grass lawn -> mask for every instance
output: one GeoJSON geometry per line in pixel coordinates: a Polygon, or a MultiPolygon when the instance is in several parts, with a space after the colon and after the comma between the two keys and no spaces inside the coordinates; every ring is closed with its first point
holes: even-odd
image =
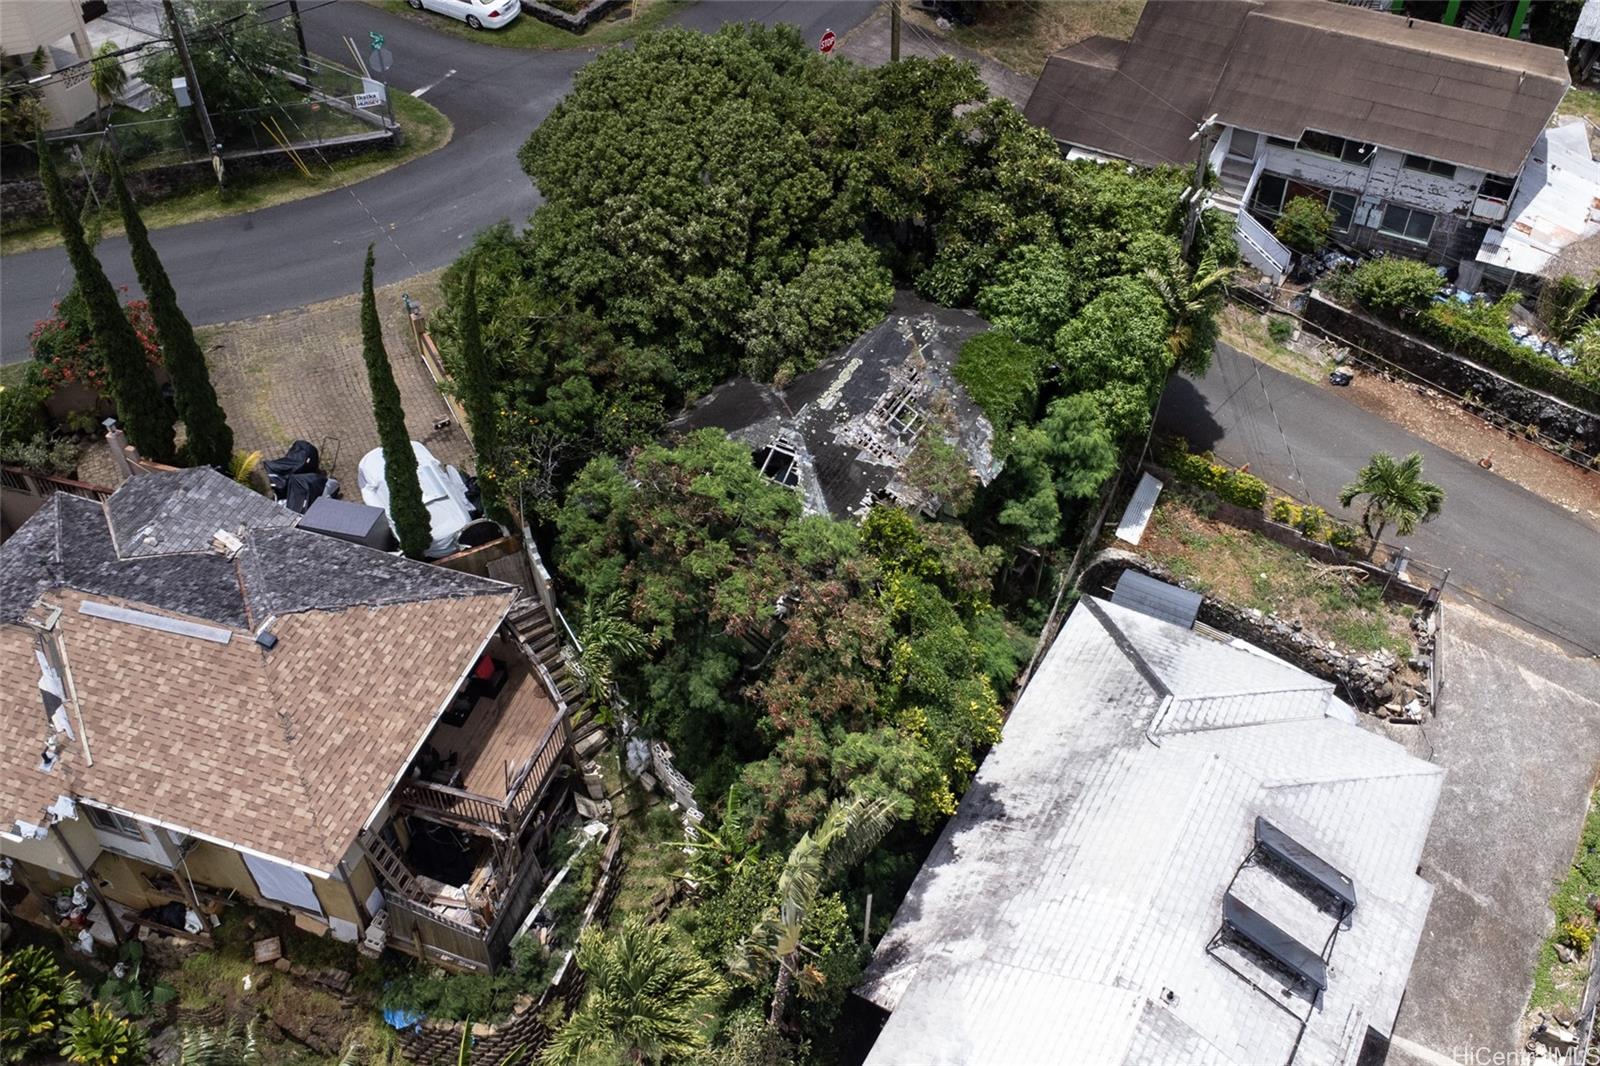
{"type": "MultiPolygon", "coordinates": [[[[256,175],[232,183],[225,193],[207,185],[142,207],[143,221],[151,230],[253,211],[312,196],[370,178],[418,158],[448,143],[454,129],[448,118],[425,101],[397,91],[392,97],[395,116],[403,130],[401,147],[322,165],[312,152],[300,153],[313,174],[309,180],[296,169],[256,175]]],[[[15,254],[61,243],[53,225],[32,220],[0,234],[0,254],[15,254]]],[[[120,216],[114,207],[102,215],[102,233],[108,236],[122,233],[120,216]]]]}
{"type": "Polygon", "coordinates": [[[1239,304],[1228,303],[1224,307],[1219,323],[1221,340],[1228,345],[1276,368],[1308,382],[1318,382],[1331,365],[1318,363],[1292,350],[1272,336],[1270,322],[1275,318],[1286,323],[1291,321],[1287,316],[1263,314],[1239,304]]]}
{"type": "Polygon", "coordinates": [[[1575,115],[1584,117],[1595,123],[1600,123],[1600,90],[1584,89],[1574,87],[1569,89],[1557,110],[1557,115],[1575,115]]]}
{"type": "Polygon", "coordinates": [[[1562,924],[1575,919],[1593,930],[1595,917],[1585,901],[1591,893],[1600,893],[1600,794],[1596,794],[1591,800],[1577,851],[1567,875],[1557,887],[1549,903],[1556,920],[1556,927],[1542,944],[1534,974],[1533,989],[1529,1006],[1531,1011],[1547,1011],[1563,1006],[1575,1012],[1580,1009],[1590,961],[1587,951],[1571,963],[1563,963],[1556,952],[1556,946],[1563,938],[1562,924]]]}
{"type": "Polygon", "coordinates": [[[950,38],[1021,73],[1036,77],[1044,68],[1046,57],[1061,49],[1095,35],[1129,39],[1138,21],[1146,0],[1050,0],[1046,2],[985,4],[973,26],[952,28],[950,38]]]}
{"type": "Polygon", "coordinates": [[[1382,602],[1380,587],[1369,585],[1353,590],[1338,575],[1305,556],[1256,533],[1229,526],[1211,518],[1179,488],[1162,494],[1139,550],[1157,560],[1198,591],[1236,604],[1271,612],[1285,619],[1299,619],[1309,630],[1351,651],[1368,652],[1387,649],[1403,660],[1413,654],[1409,622],[1413,609],[1382,602]]]}
{"type": "Polygon", "coordinates": [[[404,16],[446,32],[469,38],[476,42],[500,46],[536,50],[556,50],[598,47],[617,43],[657,26],[678,6],[676,0],[634,0],[631,14],[616,18],[604,18],[593,24],[583,33],[575,34],[524,14],[500,30],[474,31],[463,22],[435,12],[414,10],[403,0],[380,0],[381,6],[393,14],[404,16]]]}

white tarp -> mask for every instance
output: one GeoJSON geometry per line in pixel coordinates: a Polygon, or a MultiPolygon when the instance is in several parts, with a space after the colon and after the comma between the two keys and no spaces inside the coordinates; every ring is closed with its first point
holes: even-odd
{"type": "Polygon", "coordinates": [[[266,898],[289,904],[298,908],[319,914],[323,912],[309,877],[303,873],[288,866],[243,852],[243,858],[261,893],[266,898]]]}

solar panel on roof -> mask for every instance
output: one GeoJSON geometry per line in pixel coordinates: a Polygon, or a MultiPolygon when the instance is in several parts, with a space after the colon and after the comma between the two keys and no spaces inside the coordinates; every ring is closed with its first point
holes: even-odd
{"type": "Polygon", "coordinates": [[[1182,589],[1134,570],[1124,570],[1110,600],[1115,604],[1187,629],[1193,628],[1203,597],[1198,593],[1182,589]]]}
{"type": "Polygon", "coordinates": [[[1287,865],[1331,894],[1342,903],[1347,913],[1355,909],[1357,902],[1356,892],[1352,879],[1262,817],[1257,816],[1255,829],[1256,843],[1268,854],[1287,865]]]}
{"type": "Polygon", "coordinates": [[[1327,973],[1326,962],[1322,957],[1245,904],[1230,892],[1223,898],[1223,920],[1228,928],[1287,969],[1292,975],[1320,992],[1327,990],[1327,973]]]}

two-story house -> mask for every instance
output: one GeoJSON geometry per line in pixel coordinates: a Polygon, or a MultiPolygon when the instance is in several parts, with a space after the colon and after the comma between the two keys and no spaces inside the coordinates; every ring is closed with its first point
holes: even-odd
{"type": "Polygon", "coordinates": [[[536,607],[511,585],[408,560],[297,527],[299,517],[207,468],[137,475],[102,503],[59,492],[0,547],[0,896],[8,916],[52,926],[85,944],[121,939],[140,926],[205,941],[228,900],[291,912],[302,927],[400,950],[456,969],[491,969],[501,961],[545,879],[540,856],[556,821],[569,806],[567,709],[535,649],[545,638],[536,607]]]}
{"type": "Polygon", "coordinates": [[[1271,224],[1288,200],[1304,196],[1324,202],[1333,214],[1335,238],[1350,247],[1409,255],[1452,267],[1475,256],[1488,230],[1506,218],[1531,152],[1569,85],[1565,60],[1559,50],[1322,0],[1200,0],[1147,5],[1131,41],[1094,37],[1050,57],[1025,110],[1030,119],[1048,129],[1068,153],[1123,158],[1146,164],[1194,165],[1203,150],[1223,189],[1213,204],[1238,215],[1240,250],[1253,265],[1278,278],[1288,266],[1288,253],[1271,234],[1271,224]]]}

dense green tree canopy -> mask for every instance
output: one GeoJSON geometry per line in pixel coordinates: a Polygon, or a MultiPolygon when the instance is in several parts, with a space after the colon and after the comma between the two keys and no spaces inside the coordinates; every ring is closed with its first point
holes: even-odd
{"type": "Polygon", "coordinates": [[[642,629],[651,652],[620,684],[651,730],[667,738],[704,788],[742,776],[758,807],[761,830],[805,829],[848,786],[893,799],[899,816],[929,820],[953,809],[954,796],[974,768],[971,752],[998,737],[998,693],[1013,677],[1019,654],[1004,623],[987,601],[999,553],[980,550],[958,527],[917,522],[901,511],[878,507],[862,525],[801,515],[797,495],[760,477],[745,446],[705,430],[672,447],[649,445],[624,466],[597,458],[578,477],[559,516],[558,564],[590,598],[623,589],[632,621],[642,629]]]}

